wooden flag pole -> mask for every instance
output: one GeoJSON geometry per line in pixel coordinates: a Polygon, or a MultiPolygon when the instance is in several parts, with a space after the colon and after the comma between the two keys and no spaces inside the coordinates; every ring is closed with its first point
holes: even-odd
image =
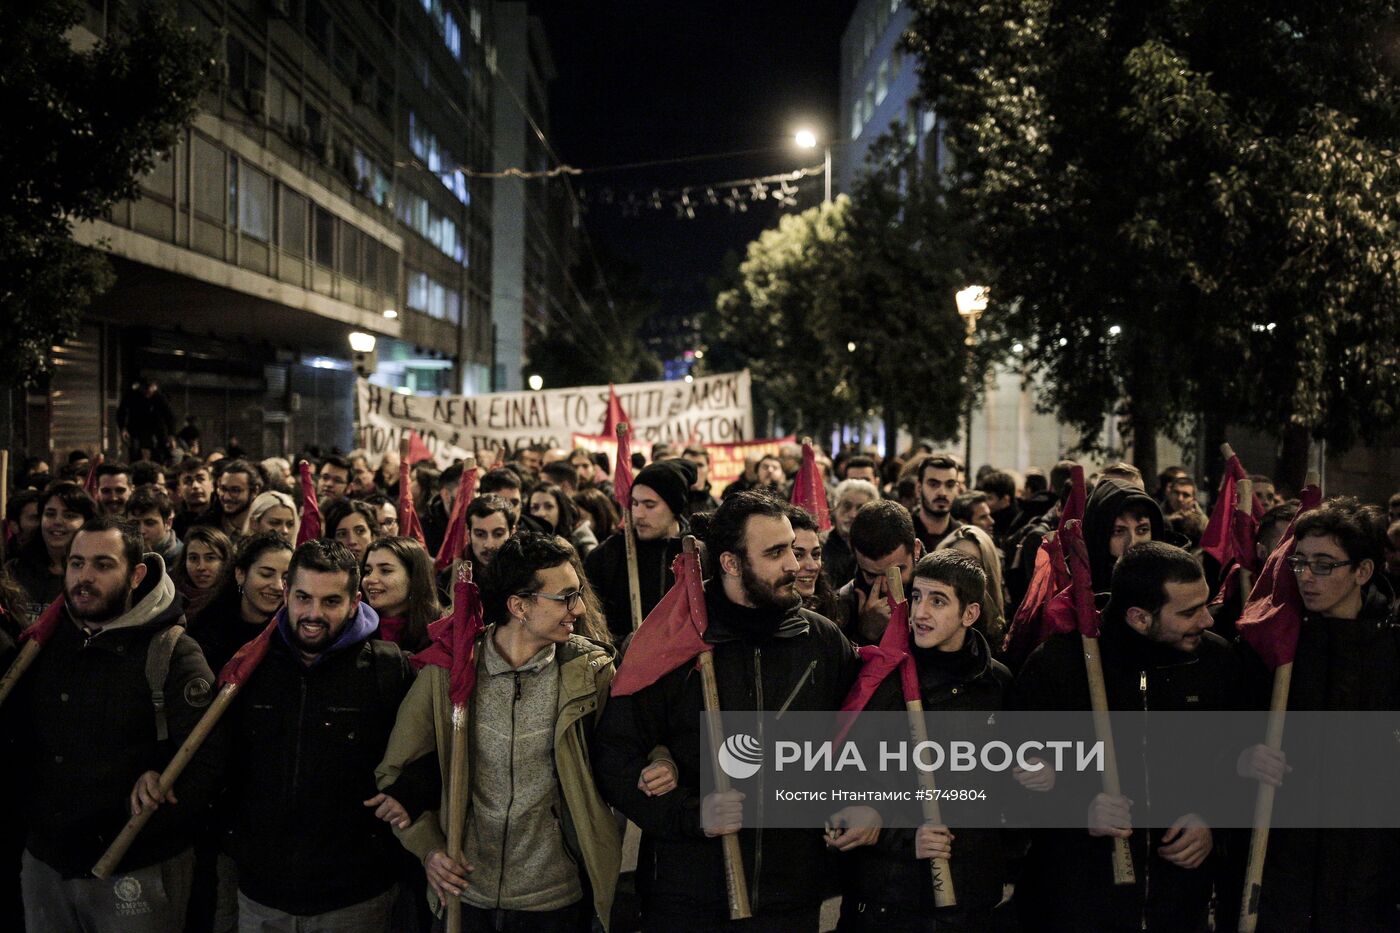
{"type": "Polygon", "coordinates": [[[0,706],[3,704],[23,675],[36,659],[42,648],[41,644],[35,639],[31,639],[24,642],[15,658],[0,680],[0,706]]]}
{"type": "MultiPolygon", "coordinates": [[[[1096,738],[1104,747],[1105,755],[1104,761],[1103,792],[1110,796],[1122,796],[1116,760],[1116,753],[1108,707],[1098,638],[1081,634],[1096,738]]],[[[1115,836],[1113,840],[1112,859],[1114,881],[1116,885],[1130,885],[1136,882],[1129,840],[1115,836]]]]}
{"type": "MultiPolygon", "coordinates": [[[[1260,900],[1276,787],[1260,782],[1257,793],[1239,922],[1240,933],[1257,933],[1260,900]]],[[[1293,665],[1291,661],[1275,669],[1272,688],[1269,715],[1266,727],[1265,745],[1276,752],[1281,750],[1293,665]]],[[[1318,472],[1309,470],[1306,475],[1305,486],[1317,484],[1320,480],[1318,472]]]]}
{"type": "Polygon", "coordinates": [[[10,453],[8,449],[0,449],[0,561],[8,557],[4,552],[8,529],[5,519],[8,509],[10,470],[10,453]]]}
{"type": "MultiPolygon", "coordinates": [[[[716,753],[711,764],[716,793],[727,793],[731,788],[729,777],[719,765],[718,752],[724,741],[719,714],[720,708],[715,670],[712,651],[707,649],[698,655],[704,705],[711,747],[716,753]]],[[[741,851],[737,834],[731,833],[720,837],[723,854],[729,913],[731,920],[751,918],[752,913],[741,851]]],[[[693,536],[688,535],[683,538],[683,549],[686,554],[697,554],[697,542],[693,536]]]]}
{"type": "MultiPolygon", "coordinates": [[[[930,859],[930,868],[936,907],[955,907],[957,903],[949,861],[945,858],[930,859]]],[[[934,776],[930,771],[918,769],[921,788],[920,801],[924,822],[942,826],[941,809],[938,801],[934,776]]],[[[905,697],[905,702],[911,738],[916,747],[928,742],[928,736],[921,697],[905,697]]],[[[901,573],[899,567],[892,567],[887,569],[887,580],[889,592],[896,603],[905,602],[901,573]]],[[[902,663],[914,663],[911,657],[902,663]]]]}
{"type": "MultiPolygon", "coordinates": [[[[163,795],[170,792],[189,763],[222,717],[240,689],[238,683],[228,683],[221,687],[207,710],[159,776],[159,789],[163,795]]],[[[141,831],[154,814],[157,808],[147,806],[139,813],[131,816],[119,834],[92,869],[93,877],[106,880],[114,873],[141,831]]]]}
{"type": "MultiPolygon", "coordinates": [[[[1253,510],[1253,497],[1252,480],[1244,479],[1237,482],[1236,511],[1241,512],[1247,522],[1252,518],[1253,510]]],[[[1252,574],[1247,568],[1240,566],[1237,573],[1241,612],[1248,601],[1249,594],[1252,588],[1252,574]]]]}
{"type": "MultiPolygon", "coordinates": [[[[463,843],[466,803],[466,705],[453,705],[451,711],[451,737],[449,766],[448,799],[447,854],[450,859],[460,862],[463,857],[463,843]]],[[[448,899],[446,906],[446,924],[448,933],[461,933],[463,921],[461,900],[458,896],[448,899]]],[[[455,569],[454,580],[461,582],[471,580],[471,563],[461,559],[455,569]]],[[[454,648],[461,648],[454,641],[454,648]]]]}
{"type": "MultiPolygon", "coordinates": [[[[637,542],[629,494],[629,501],[621,504],[623,508],[625,548],[631,620],[631,627],[634,632],[639,628],[643,620],[640,594],[637,549],[637,542]]],[[[628,425],[624,421],[615,427],[620,438],[628,433],[628,425]]]]}

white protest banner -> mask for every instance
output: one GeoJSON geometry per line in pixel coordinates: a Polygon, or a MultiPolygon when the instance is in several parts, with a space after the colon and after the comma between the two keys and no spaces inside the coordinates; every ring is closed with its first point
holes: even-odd
{"type": "MultiPolygon", "coordinates": [[[[796,442],[795,435],[786,437],[764,439],[728,444],[703,444],[710,457],[708,477],[711,495],[719,497],[728,485],[743,475],[746,457],[753,455],[778,455],[782,446],[796,442]]],[[[618,441],[614,438],[597,435],[573,434],[572,447],[607,454],[610,464],[616,465],[618,441]]]]}
{"type": "MultiPolygon", "coordinates": [[[[555,448],[570,447],[574,433],[595,434],[602,432],[609,388],[604,386],[463,396],[417,396],[400,393],[359,379],[357,383],[357,446],[365,449],[373,467],[388,449],[397,449],[401,435],[410,430],[419,433],[440,469],[471,453],[481,462],[492,462],[496,450],[510,452],[533,443],[555,448]]],[[[638,449],[660,441],[682,444],[694,440],[704,443],[736,443],[752,438],[751,385],[748,370],[697,377],[692,382],[670,381],[617,385],[615,389],[632,424],[638,449]]]]}

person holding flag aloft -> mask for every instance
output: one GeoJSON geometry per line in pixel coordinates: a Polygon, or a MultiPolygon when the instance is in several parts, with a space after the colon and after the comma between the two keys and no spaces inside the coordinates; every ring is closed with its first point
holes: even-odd
{"type": "MultiPolygon", "coordinates": [[[[377,775],[381,787],[389,788],[419,762],[434,760],[441,772],[441,798],[397,830],[401,843],[424,863],[434,905],[460,898],[464,930],[511,929],[588,933],[595,918],[606,928],[621,860],[621,842],[617,824],[594,783],[587,749],[614,673],[613,649],[574,632],[584,612],[584,597],[569,549],[552,537],[523,531],[503,545],[483,579],[482,605],[473,626],[469,619],[456,620],[469,629],[454,640],[443,619],[432,627],[433,645],[414,659],[422,668],[400,711],[377,775]],[[452,715],[461,707],[471,759],[464,791],[463,851],[459,859],[449,854],[452,715]],[[460,646],[470,646],[470,663],[453,673],[460,646]]],[[[469,583],[459,583],[455,609],[470,598],[469,583]]]]}
{"type": "MultiPolygon", "coordinates": [[[[698,566],[677,575],[677,585],[640,628],[629,647],[596,735],[595,772],[605,797],[644,831],[638,874],[644,929],[662,931],[724,929],[730,916],[723,837],[737,833],[741,867],[752,907],[752,919],[740,921],[744,930],[817,931],[825,885],[825,852],[873,843],[880,828],[879,814],[867,807],[848,807],[833,816],[845,828],[823,839],[821,830],[744,828],[741,792],[727,790],[700,797],[702,681],[692,661],[711,652],[720,710],[838,710],[861,665],[856,651],[830,620],[801,608],[788,504],[766,493],[740,492],[726,499],[710,521],[706,542],[711,580],[701,591],[698,566]],[[677,768],[677,789],[653,796],[637,780],[658,746],[665,746],[677,768]],[[683,584],[690,598],[677,598],[683,584]]],[[[695,558],[686,553],[676,564],[683,569],[695,558]]]]}

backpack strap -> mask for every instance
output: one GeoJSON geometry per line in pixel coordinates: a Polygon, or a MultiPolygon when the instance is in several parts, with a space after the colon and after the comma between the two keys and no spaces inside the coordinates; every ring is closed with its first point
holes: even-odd
{"type": "Polygon", "coordinates": [[[169,738],[166,710],[165,686],[168,678],[173,652],[180,637],[185,631],[183,616],[179,621],[162,630],[153,637],[148,646],[145,671],[153,706],[157,740],[163,742],[169,738]]]}

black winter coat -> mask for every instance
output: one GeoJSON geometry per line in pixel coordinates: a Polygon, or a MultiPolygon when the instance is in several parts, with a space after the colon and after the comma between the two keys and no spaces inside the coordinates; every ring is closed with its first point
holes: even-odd
{"type": "MultiPolygon", "coordinates": [[[[1274,829],[1270,834],[1260,902],[1259,929],[1281,933],[1309,933],[1316,930],[1344,930],[1348,933],[1376,933],[1400,929],[1400,829],[1352,829],[1348,830],[1274,829]]],[[[1300,628],[1288,703],[1289,710],[1400,710],[1400,625],[1381,590],[1370,586],[1358,620],[1341,620],[1305,614],[1300,628]]],[[[1272,677],[1252,651],[1241,642],[1241,650],[1253,678],[1255,708],[1268,709],[1272,677]]],[[[1290,760],[1294,769],[1284,780],[1285,788],[1305,786],[1317,768],[1326,767],[1329,756],[1321,754],[1319,761],[1290,760]]]]}
{"type": "Polygon", "coordinates": [[[228,849],[237,864],[240,890],[257,902],[295,915],[318,914],[359,903],[388,889],[397,881],[402,851],[389,826],[362,803],[378,793],[374,776],[402,701],[412,683],[413,673],[396,644],[370,639],[330,653],[308,669],[278,634],[273,637],[267,657],[248,680],[235,705],[230,839],[228,849]]]}
{"type": "MultiPolygon", "coordinates": [[[[614,642],[620,644],[632,631],[628,576],[624,535],[618,531],[599,544],[584,560],[585,572],[600,601],[614,642]]],[[[641,611],[644,619],[675,582],[671,564],[681,551],[681,539],[677,537],[658,540],[637,541],[638,580],[641,597],[641,611]]]]}
{"type": "MultiPolygon", "coordinates": [[[[595,734],[595,775],[604,797],[644,830],[637,878],[644,905],[665,900],[669,914],[681,909],[701,922],[724,923],[727,912],[721,841],[704,835],[700,822],[701,772],[700,714],[703,707],[700,674],[687,662],[636,694],[610,698],[595,734]],[[637,789],[637,778],[657,745],[668,747],[679,770],[677,789],[658,797],[647,797],[637,789]]],[[[706,641],[712,643],[721,709],[778,711],[789,698],[791,712],[838,709],[859,669],[859,655],[829,620],[802,608],[789,611],[772,637],[759,635],[752,621],[759,611],[735,606],[710,582],[707,595],[709,622],[706,641]]],[[[826,896],[830,862],[820,829],[742,829],[738,834],[755,916],[814,907],[826,896]]],[[[761,801],[762,788],[749,795],[751,801],[761,801]]]]}
{"type": "MultiPolygon", "coordinates": [[[[1182,869],[1155,855],[1166,828],[1136,828],[1130,841],[1137,881],[1134,886],[1115,886],[1110,863],[1113,839],[1091,837],[1086,830],[1043,830],[1032,832],[1032,844],[1014,895],[1023,924],[1034,930],[1073,933],[1146,930],[1182,933],[1206,930],[1214,860],[1219,854],[1222,836],[1215,833],[1216,852],[1196,870],[1182,869]]],[[[1100,644],[1109,709],[1117,711],[1237,710],[1246,706],[1239,658],[1225,641],[1206,631],[1197,652],[1189,654],[1147,640],[1118,620],[1105,619],[1100,644]]],[[[1015,680],[1008,707],[1031,710],[1090,710],[1090,705],[1081,638],[1077,635],[1054,635],[1031,654],[1015,680]]],[[[1118,744],[1118,766],[1124,795],[1136,801],[1150,800],[1162,809],[1162,787],[1150,798],[1142,778],[1154,755],[1180,756],[1181,748],[1134,749],[1118,744]]],[[[1079,796],[1085,812],[1101,786],[1096,776],[1060,773],[1053,793],[1079,796]]],[[[1189,812],[1206,813],[1214,800],[1181,800],[1179,816],[1189,812]]]]}
{"type": "MultiPolygon", "coordinates": [[[[85,877],[128,820],[128,799],[138,777],[146,771],[161,771],[211,703],[213,677],[196,642],[182,633],[174,647],[164,688],[168,739],[158,742],[152,695],[146,673],[148,646],[155,635],[182,620],[182,602],[156,556],[147,554],[148,576],[134,593],[133,608],[89,638],[66,614],[7,704],[16,704],[14,722],[21,727],[20,759],[28,789],[23,798],[30,853],[66,877],[85,877]]],[[[190,847],[218,787],[226,751],[225,735],[217,728],[191,761],[174,788],[179,804],[160,806],[118,868],[127,872],[168,859],[190,847]]]]}
{"type": "MultiPolygon", "coordinates": [[[[843,856],[843,895],[857,900],[967,926],[999,904],[1006,875],[1000,830],[954,828],[953,856],[949,861],[958,906],[941,910],[935,908],[928,861],[914,858],[914,829],[882,829],[877,845],[855,849],[843,856]]],[[[928,652],[915,650],[923,705],[926,711],[1001,711],[1012,678],[1007,667],[994,660],[984,635],[971,628],[961,651],[939,658],[928,652]]],[[[881,684],[865,709],[873,711],[905,711],[900,679],[896,673],[881,684]]],[[[995,727],[990,725],[984,735],[956,735],[960,739],[982,742],[995,738],[995,727]]],[[[1005,793],[1014,790],[1008,782],[1005,793]]]]}

